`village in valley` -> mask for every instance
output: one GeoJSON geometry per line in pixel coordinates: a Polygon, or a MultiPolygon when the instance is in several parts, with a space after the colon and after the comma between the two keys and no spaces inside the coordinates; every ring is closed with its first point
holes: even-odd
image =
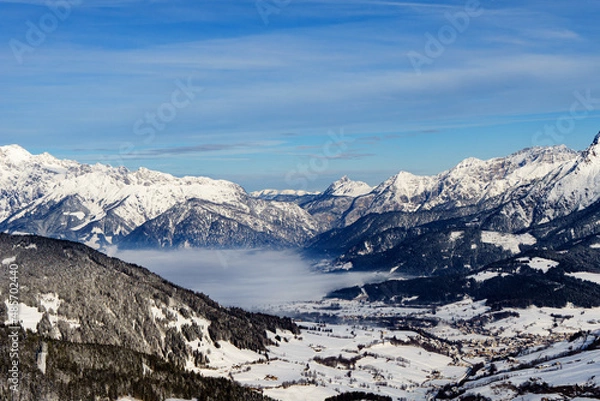
{"type": "Polygon", "coordinates": [[[549,394],[571,386],[582,394],[598,395],[600,380],[594,374],[596,362],[600,360],[600,329],[600,308],[589,309],[570,307],[560,309],[534,307],[493,311],[482,302],[475,302],[469,299],[438,307],[406,307],[353,300],[326,299],[318,302],[300,302],[272,307],[271,312],[295,316],[302,333],[298,335],[280,331],[270,336],[276,345],[271,347],[266,358],[241,361],[215,369],[203,370],[203,374],[224,375],[276,399],[301,400],[309,394],[317,400],[347,392],[365,392],[389,397],[393,400],[450,399],[476,394],[495,400],[512,400],[516,395],[549,394]]]}

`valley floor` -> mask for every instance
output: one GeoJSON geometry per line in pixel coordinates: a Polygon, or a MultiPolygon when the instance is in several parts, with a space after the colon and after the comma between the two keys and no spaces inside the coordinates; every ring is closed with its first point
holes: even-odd
{"type": "Polygon", "coordinates": [[[480,395],[492,400],[582,400],[586,397],[600,399],[600,308],[588,309],[569,307],[561,309],[549,308],[508,309],[493,311],[482,302],[467,300],[440,307],[402,307],[333,299],[319,302],[295,303],[273,307],[268,312],[295,316],[303,332],[299,335],[281,331],[270,336],[277,345],[270,347],[268,357],[241,355],[231,363],[211,359],[215,368],[200,370],[204,375],[229,377],[246,386],[258,389],[266,395],[282,401],[321,400],[341,393],[358,391],[391,397],[395,400],[465,399],[470,395],[480,395]]]}

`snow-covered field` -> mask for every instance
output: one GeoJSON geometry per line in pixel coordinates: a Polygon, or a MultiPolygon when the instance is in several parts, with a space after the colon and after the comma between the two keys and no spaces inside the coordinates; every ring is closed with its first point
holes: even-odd
{"type": "MultiPolygon", "coordinates": [[[[600,349],[587,349],[600,335],[600,330],[592,334],[583,336],[573,341],[563,341],[530,353],[525,352],[523,355],[494,363],[494,369],[496,373],[471,380],[462,386],[466,390],[465,395],[474,395],[479,394],[495,401],[514,400],[512,399],[537,400],[549,399],[564,400],[569,398],[552,396],[557,388],[567,388],[576,386],[580,393],[595,393],[594,399],[598,399],[597,395],[600,388],[600,366],[597,361],[600,361],[600,349]],[[538,394],[527,394],[527,390],[538,392],[538,394]]],[[[585,398],[572,398],[576,400],[585,398]]]]}
{"type": "Polygon", "coordinates": [[[513,235],[515,234],[502,233],[490,231],[483,231],[481,235],[481,241],[484,243],[494,245],[502,248],[515,254],[520,253],[520,245],[534,245],[537,241],[531,234],[513,235]]]}
{"type": "Polygon", "coordinates": [[[279,332],[270,338],[278,344],[269,348],[269,359],[217,369],[211,372],[230,377],[241,384],[264,389],[265,394],[280,400],[321,400],[341,392],[362,391],[390,396],[394,398],[425,399],[427,393],[442,384],[455,382],[467,373],[468,365],[455,358],[429,351],[416,344],[422,340],[417,332],[388,330],[376,328],[345,325],[329,325],[298,322],[307,325],[300,336],[287,332],[279,332]]]}
{"type": "MultiPolygon", "coordinates": [[[[497,319],[484,301],[465,300],[436,308],[408,308],[356,301],[326,300],[319,302],[297,303],[282,306],[283,313],[310,316],[317,320],[320,314],[331,319],[333,314],[346,323],[318,325],[298,322],[314,330],[303,330],[301,337],[279,332],[278,346],[270,348],[270,361],[240,367],[232,372],[234,380],[246,385],[264,388],[267,395],[282,401],[303,400],[320,400],[342,392],[363,391],[390,396],[394,399],[427,400],[448,383],[457,383],[468,376],[474,364],[482,363],[484,367],[475,377],[467,379],[463,389],[467,394],[480,394],[495,400],[578,399],[553,397],[551,390],[545,398],[522,391],[504,391],[512,386],[526,386],[528,382],[545,383],[551,388],[578,384],[600,389],[600,366],[596,364],[600,357],[600,351],[586,348],[600,337],[600,308],[587,309],[570,306],[562,308],[505,309],[497,319]],[[398,330],[357,323],[368,317],[371,324],[376,317],[382,322],[392,318],[438,320],[437,325],[423,330],[398,330]],[[460,351],[436,340],[461,343],[460,351]],[[332,368],[317,361],[328,358],[334,363],[332,368]],[[569,341],[570,337],[579,332],[588,333],[573,341],[569,341]],[[439,352],[425,351],[435,344],[440,345],[439,352]],[[484,322],[481,326],[471,323],[478,319],[484,322]],[[494,375],[491,368],[499,372],[512,371],[494,375]],[[348,360],[356,361],[349,368],[348,360]]],[[[553,267],[552,261],[532,260],[531,267],[544,269],[553,267]]]]}
{"type": "Polygon", "coordinates": [[[568,275],[582,280],[589,281],[596,283],[596,284],[600,284],[600,274],[596,273],[582,272],[577,272],[575,273],[568,273],[568,275]]]}
{"type": "Polygon", "coordinates": [[[538,257],[532,258],[522,258],[517,260],[530,266],[532,269],[541,271],[544,273],[546,273],[551,269],[558,266],[559,262],[551,260],[538,257]]]}
{"type": "Polygon", "coordinates": [[[465,300],[436,308],[406,308],[352,301],[326,300],[319,302],[296,303],[276,307],[279,312],[311,315],[317,321],[319,313],[331,319],[334,314],[341,322],[332,324],[297,321],[303,331],[298,335],[282,331],[268,334],[275,344],[269,348],[268,356],[242,351],[223,343],[208,369],[199,370],[203,375],[228,377],[245,386],[262,389],[264,394],[281,401],[318,401],[345,392],[359,391],[389,396],[394,400],[431,400],[446,385],[464,395],[477,394],[499,401],[518,399],[537,401],[544,399],[583,400],[587,398],[556,396],[555,388],[569,388],[577,384],[582,388],[600,389],[600,350],[593,348],[600,337],[600,309],[566,308],[548,308],[508,309],[500,318],[486,321],[480,326],[466,323],[491,316],[499,311],[491,311],[484,301],[465,300]],[[382,322],[391,317],[411,319],[437,320],[437,324],[430,328],[401,329],[363,322],[365,317],[378,317],[382,322]],[[544,385],[549,390],[542,396],[526,389],[544,385]]]}
{"type": "MultiPolygon", "coordinates": [[[[419,308],[333,299],[310,302],[298,302],[275,306],[266,312],[296,316],[302,333],[283,332],[268,333],[275,345],[270,346],[266,354],[241,350],[226,342],[187,343],[191,348],[201,351],[210,358],[209,366],[199,369],[190,361],[187,368],[207,376],[231,378],[242,385],[262,390],[265,395],[281,401],[322,400],[341,393],[359,391],[414,401],[432,399],[444,388],[453,388],[464,396],[479,394],[495,401],[556,399],[571,400],[576,397],[557,397],[557,388],[568,389],[576,385],[600,393],[600,350],[597,345],[600,337],[600,308],[539,308],[491,310],[484,301],[474,301],[468,298],[445,306],[419,308]],[[546,397],[537,397],[540,387],[546,388],[546,397]]],[[[34,330],[42,315],[40,310],[48,311],[51,320],[57,320],[56,311],[63,300],[49,292],[38,298],[40,309],[20,304],[20,318],[24,327],[34,330]]],[[[153,307],[152,312],[156,319],[167,313],[177,316],[171,326],[178,327],[189,322],[174,308],[167,310],[153,307]]],[[[203,328],[207,339],[210,322],[197,318],[191,318],[203,328]]],[[[534,266],[550,267],[549,261],[533,261],[534,266]]],[[[118,401],[138,401],[125,397],[118,401]]],[[[581,278],[590,273],[575,273],[581,278]]]]}

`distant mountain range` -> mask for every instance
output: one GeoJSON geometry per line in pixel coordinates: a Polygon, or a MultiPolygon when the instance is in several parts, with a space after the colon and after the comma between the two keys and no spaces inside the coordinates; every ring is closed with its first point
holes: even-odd
{"type": "Polygon", "coordinates": [[[506,157],[484,161],[471,158],[436,176],[418,176],[402,171],[375,187],[343,177],[321,193],[266,190],[249,194],[236,183],[202,177],[177,177],[144,169],[134,171],[97,164],[89,165],[55,158],[48,154],[34,155],[15,145],[0,147],[0,231],[11,233],[29,233],[82,242],[97,248],[113,245],[130,248],[172,247],[289,247],[304,248],[311,256],[333,260],[330,268],[337,266],[429,274],[448,269],[473,269],[537,246],[557,247],[564,243],[600,233],[595,218],[600,196],[600,133],[585,152],[576,152],[563,146],[530,148],[506,157]]]}
{"type": "Polygon", "coordinates": [[[307,246],[315,254],[334,258],[334,265],[347,267],[350,262],[355,269],[378,270],[393,269],[411,274],[426,274],[452,272],[479,268],[495,261],[514,256],[524,250],[545,248],[558,249],[565,244],[600,233],[598,214],[600,191],[600,133],[584,152],[574,152],[564,147],[526,149],[508,157],[482,161],[471,159],[463,162],[453,169],[434,177],[417,177],[402,173],[388,180],[368,194],[357,198],[344,214],[350,221],[340,227],[320,234],[307,246]]]}
{"type": "Polygon", "coordinates": [[[141,168],[133,172],[123,168],[116,168],[99,164],[88,165],[66,160],[59,160],[48,154],[32,155],[17,145],[0,147],[0,231],[15,233],[29,233],[82,242],[97,248],[113,244],[119,244],[131,234],[126,242],[136,246],[162,246],[167,247],[204,246],[251,247],[267,245],[297,246],[320,231],[318,223],[309,213],[292,203],[266,201],[249,196],[242,187],[231,182],[201,177],[177,177],[141,168]]]}

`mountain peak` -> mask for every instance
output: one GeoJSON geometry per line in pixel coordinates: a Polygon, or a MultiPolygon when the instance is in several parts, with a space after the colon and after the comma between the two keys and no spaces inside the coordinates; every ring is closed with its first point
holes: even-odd
{"type": "Polygon", "coordinates": [[[345,175],[330,185],[324,193],[324,194],[332,196],[342,196],[357,197],[371,192],[373,188],[368,184],[364,182],[360,181],[354,181],[350,179],[347,175],[345,175]]]}
{"type": "Polygon", "coordinates": [[[595,159],[600,157],[600,132],[598,132],[590,146],[583,152],[584,159],[588,161],[595,159]]]}
{"type": "Polygon", "coordinates": [[[404,186],[408,182],[412,182],[425,180],[431,178],[430,176],[420,176],[404,170],[402,170],[384,182],[382,185],[387,186],[391,185],[396,186],[401,185],[399,186],[404,186]]]}
{"type": "Polygon", "coordinates": [[[455,167],[455,169],[467,169],[471,167],[484,165],[485,163],[486,162],[478,158],[472,157],[470,157],[465,159],[458,163],[455,167]]]}
{"type": "Polygon", "coordinates": [[[591,145],[592,146],[600,145],[600,130],[597,135],[595,137],[591,145]]]}
{"type": "Polygon", "coordinates": [[[16,144],[11,144],[13,145],[0,146],[0,158],[7,159],[13,163],[18,163],[29,159],[33,155],[27,151],[27,150],[16,144]]]}

